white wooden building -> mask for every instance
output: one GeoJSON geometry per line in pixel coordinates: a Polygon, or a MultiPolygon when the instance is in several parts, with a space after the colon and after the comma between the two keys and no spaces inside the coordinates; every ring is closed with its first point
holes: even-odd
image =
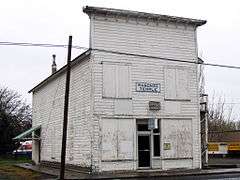
{"type": "MultiPolygon", "coordinates": [[[[203,25],[207,21],[186,18],[114,9],[91,7],[86,6],[83,10],[90,18],[90,48],[72,61],[70,88],[70,95],[66,163],[87,168],[93,172],[121,170],[156,169],[191,168],[189,169],[201,168],[200,116],[198,81],[198,69],[197,38],[196,31],[197,27],[203,25]]],[[[61,150],[61,143],[66,67],[65,66],[30,90],[33,94],[33,127],[41,127],[41,131],[37,133],[41,138],[40,144],[36,139],[33,145],[33,159],[36,163],[47,162],[60,162],[61,150]]]]}

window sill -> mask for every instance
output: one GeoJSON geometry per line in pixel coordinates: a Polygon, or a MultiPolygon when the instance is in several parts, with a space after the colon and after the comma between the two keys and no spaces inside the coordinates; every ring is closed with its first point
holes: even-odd
{"type": "Polygon", "coordinates": [[[119,99],[132,100],[132,98],[125,98],[111,97],[106,97],[102,96],[102,99],[119,99]]]}
{"type": "Polygon", "coordinates": [[[165,98],[164,101],[174,101],[187,102],[191,102],[191,100],[189,99],[169,99],[165,98]]]}

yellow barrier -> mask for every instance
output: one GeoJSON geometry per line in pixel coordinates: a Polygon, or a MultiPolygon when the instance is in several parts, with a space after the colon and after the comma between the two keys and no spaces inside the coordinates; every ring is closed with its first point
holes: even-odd
{"type": "Polygon", "coordinates": [[[240,143],[229,143],[228,146],[228,150],[231,151],[240,151],[240,143]]]}
{"type": "Polygon", "coordinates": [[[210,144],[209,142],[208,147],[208,151],[219,151],[219,145],[215,143],[210,144]]]}

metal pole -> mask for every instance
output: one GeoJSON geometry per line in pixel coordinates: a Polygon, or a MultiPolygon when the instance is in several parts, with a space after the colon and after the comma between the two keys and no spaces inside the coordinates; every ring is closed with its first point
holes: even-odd
{"type": "Polygon", "coordinates": [[[66,147],[67,132],[68,114],[69,95],[70,77],[71,63],[70,65],[71,58],[72,40],[72,36],[69,36],[68,51],[67,63],[66,78],[65,94],[64,109],[63,127],[62,140],[61,160],[60,178],[60,180],[64,180],[65,166],[66,147]]]}

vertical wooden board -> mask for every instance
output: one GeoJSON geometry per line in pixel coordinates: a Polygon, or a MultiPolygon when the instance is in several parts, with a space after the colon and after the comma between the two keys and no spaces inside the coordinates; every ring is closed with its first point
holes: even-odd
{"type": "Polygon", "coordinates": [[[176,85],[177,95],[177,99],[189,99],[189,74],[187,69],[176,69],[176,85]]]}
{"type": "Polygon", "coordinates": [[[117,124],[116,119],[102,119],[102,124],[101,128],[102,132],[102,160],[116,160],[117,158],[117,141],[118,143],[117,136],[117,124]]]}
{"type": "Polygon", "coordinates": [[[103,64],[103,97],[116,97],[116,72],[115,65],[109,64],[103,64]]]}
{"type": "Polygon", "coordinates": [[[122,119],[118,120],[118,158],[121,159],[133,159],[134,149],[134,123],[133,119],[122,119]]]}
{"type": "Polygon", "coordinates": [[[171,68],[165,68],[165,98],[168,99],[176,99],[176,70],[171,68]]]}
{"type": "Polygon", "coordinates": [[[129,98],[130,83],[129,78],[130,78],[129,75],[129,67],[125,65],[116,65],[116,72],[117,86],[116,91],[117,89],[117,98],[129,98]]]}
{"type": "Polygon", "coordinates": [[[162,122],[162,128],[164,129],[168,129],[168,131],[162,131],[162,143],[170,143],[170,149],[164,150],[163,148],[163,158],[192,158],[193,142],[192,135],[193,137],[192,126],[192,120],[188,119],[163,119],[162,122]]]}

